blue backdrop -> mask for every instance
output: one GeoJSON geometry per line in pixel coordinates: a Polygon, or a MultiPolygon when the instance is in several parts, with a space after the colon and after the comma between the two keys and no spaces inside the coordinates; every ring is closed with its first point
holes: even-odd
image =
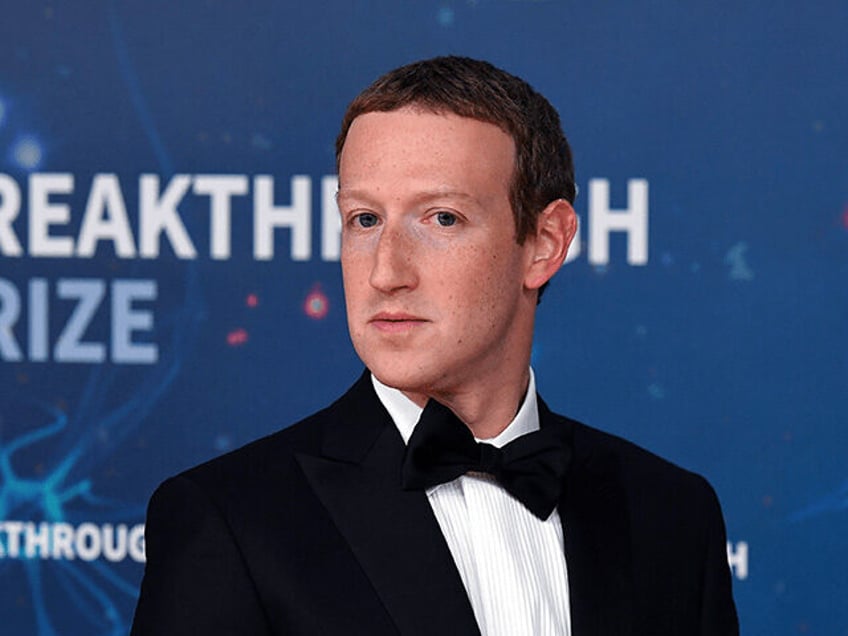
{"type": "Polygon", "coordinates": [[[554,409],[635,441],[709,478],[723,502],[742,629],[747,634],[848,634],[848,436],[846,432],[848,281],[848,10],[843,2],[641,3],[481,0],[426,2],[209,3],[128,0],[123,2],[32,2],[4,8],[0,28],[0,623],[9,634],[123,634],[128,629],[142,571],[144,506],[155,485],[171,474],[293,422],[336,397],[361,371],[347,337],[338,263],[333,143],[344,106],[362,88],[389,67],[450,52],[484,58],[528,80],[555,104],[576,153],[582,238],[541,304],[534,359],[541,392],[554,409]]]}

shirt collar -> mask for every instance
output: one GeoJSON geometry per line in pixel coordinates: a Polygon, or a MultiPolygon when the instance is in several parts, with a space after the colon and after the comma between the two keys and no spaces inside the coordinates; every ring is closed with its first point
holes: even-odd
{"type": "MultiPolygon", "coordinates": [[[[371,378],[376,394],[390,415],[405,443],[409,440],[423,410],[399,390],[383,384],[372,374],[371,378]]],[[[483,441],[499,448],[523,435],[540,429],[534,372],[530,367],[529,372],[530,379],[527,390],[521,406],[515,417],[501,433],[492,439],[482,440],[475,438],[478,442],[483,441]]]]}

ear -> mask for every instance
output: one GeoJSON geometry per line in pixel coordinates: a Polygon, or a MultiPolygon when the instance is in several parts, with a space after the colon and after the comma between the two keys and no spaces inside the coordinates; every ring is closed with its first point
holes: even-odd
{"type": "Polygon", "coordinates": [[[525,287],[529,289],[538,289],[547,282],[554,275],[564,262],[570,244],[577,230],[577,217],[570,203],[564,199],[557,199],[548,204],[538,217],[536,231],[527,240],[533,242],[530,251],[531,259],[524,280],[525,287]]]}

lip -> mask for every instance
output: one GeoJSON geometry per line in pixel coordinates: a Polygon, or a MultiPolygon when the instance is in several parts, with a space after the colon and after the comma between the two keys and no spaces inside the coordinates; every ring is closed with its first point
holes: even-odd
{"type": "Polygon", "coordinates": [[[369,323],[380,331],[388,333],[400,333],[409,331],[430,321],[415,315],[402,312],[380,312],[369,318],[369,323]]]}

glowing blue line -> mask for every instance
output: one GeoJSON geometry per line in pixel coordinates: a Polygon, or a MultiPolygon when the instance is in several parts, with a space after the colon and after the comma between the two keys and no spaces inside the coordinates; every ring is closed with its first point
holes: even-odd
{"type": "Polygon", "coordinates": [[[41,583],[40,569],[35,561],[28,560],[23,562],[24,567],[26,572],[31,591],[31,596],[35,612],[37,628],[39,636],[58,636],[49,619],[49,615],[46,609],[44,599],[41,583]]]}
{"type": "Polygon", "coordinates": [[[138,82],[124,42],[123,34],[114,3],[110,1],[108,15],[114,48],[121,73],[129,93],[130,98],[145,133],[152,145],[157,160],[166,170],[167,175],[173,174],[174,170],[170,159],[150,113],[138,82]]]}
{"type": "Polygon", "coordinates": [[[92,578],[83,573],[82,569],[71,567],[68,562],[60,561],[61,566],[65,569],[66,573],[73,577],[80,586],[91,595],[100,606],[103,611],[100,615],[105,617],[109,622],[111,626],[111,633],[119,636],[127,630],[127,626],[122,624],[120,613],[112,600],[108,596],[92,578]]]}
{"type": "MultiPolygon", "coordinates": [[[[8,443],[6,452],[0,451],[0,457],[5,462],[19,449],[29,446],[58,433],[67,425],[67,416],[63,413],[55,409],[50,409],[56,418],[53,424],[49,424],[42,428],[22,435],[18,438],[8,443]]],[[[11,472],[11,465],[8,470],[11,472]]]]}
{"type": "Polygon", "coordinates": [[[107,566],[99,562],[93,562],[92,564],[101,576],[109,581],[116,588],[132,599],[136,599],[138,594],[137,585],[128,583],[107,566]]]}
{"type": "Polygon", "coordinates": [[[91,597],[87,597],[83,592],[87,591],[83,586],[80,590],[79,580],[73,574],[73,568],[63,563],[57,568],[57,578],[62,588],[69,597],[74,607],[83,617],[91,622],[96,622],[89,618],[97,615],[97,609],[96,604],[91,597]]]}
{"type": "Polygon", "coordinates": [[[840,487],[833,492],[826,495],[817,501],[798,511],[789,516],[790,522],[798,522],[809,518],[831,513],[848,510],[848,481],[845,481],[840,487]]]}

